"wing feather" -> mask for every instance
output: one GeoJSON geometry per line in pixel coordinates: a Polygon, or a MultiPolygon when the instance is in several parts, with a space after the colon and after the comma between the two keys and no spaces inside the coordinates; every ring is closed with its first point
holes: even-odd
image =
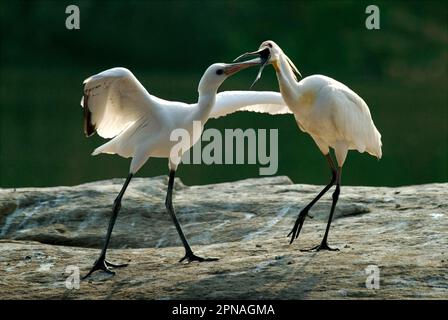
{"type": "Polygon", "coordinates": [[[345,140],[350,142],[355,146],[358,151],[362,152],[366,151],[380,159],[382,155],[382,149],[381,134],[377,129],[372,119],[370,111],[365,101],[347,86],[337,86],[331,86],[337,96],[338,103],[338,107],[335,114],[335,121],[337,121],[338,125],[345,140]]]}
{"type": "Polygon", "coordinates": [[[267,113],[272,115],[292,113],[284,101],[280,93],[268,91],[225,91],[217,94],[216,101],[209,118],[217,118],[239,111],[246,111],[263,113],[267,113]]]}
{"type": "Polygon", "coordinates": [[[84,94],[80,104],[84,109],[84,132],[88,137],[96,132],[103,138],[113,138],[137,121],[145,117],[154,117],[156,113],[152,110],[151,100],[151,96],[132,73],[128,69],[122,68],[112,68],[90,77],[83,82],[84,86],[84,94]]]}

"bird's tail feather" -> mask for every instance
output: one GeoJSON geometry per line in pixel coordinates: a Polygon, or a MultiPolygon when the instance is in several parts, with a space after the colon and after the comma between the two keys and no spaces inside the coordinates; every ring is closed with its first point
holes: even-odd
{"type": "Polygon", "coordinates": [[[368,149],[367,152],[372,155],[377,157],[379,161],[380,158],[381,160],[382,154],[382,146],[381,135],[374,125],[374,133],[371,145],[368,149]]]}
{"type": "Polygon", "coordinates": [[[91,155],[95,156],[101,153],[111,154],[115,154],[117,153],[114,147],[114,144],[112,144],[108,142],[102,145],[94,150],[91,155]]]}

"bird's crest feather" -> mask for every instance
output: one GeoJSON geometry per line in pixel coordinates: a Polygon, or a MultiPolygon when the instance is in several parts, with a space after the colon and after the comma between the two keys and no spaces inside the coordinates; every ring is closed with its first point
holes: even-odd
{"type": "Polygon", "coordinates": [[[298,80],[296,75],[300,76],[301,77],[302,77],[301,74],[297,68],[294,64],[289,58],[289,57],[285,55],[285,57],[288,63],[294,77],[296,81],[298,80]]]}

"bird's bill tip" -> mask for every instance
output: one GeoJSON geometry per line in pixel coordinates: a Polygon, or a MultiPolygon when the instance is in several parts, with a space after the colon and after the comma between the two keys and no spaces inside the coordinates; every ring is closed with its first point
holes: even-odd
{"type": "Polygon", "coordinates": [[[253,66],[259,65],[263,62],[262,61],[260,58],[256,58],[247,61],[229,64],[227,67],[225,67],[224,71],[226,75],[231,75],[243,69],[253,66]]]}
{"type": "Polygon", "coordinates": [[[244,58],[248,57],[252,57],[257,55],[257,52],[248,52],[244,53],[240,55],[232,61],[235,62],[236,62],[244,58]]]}
{"type": "Polygon", "coordinates": [[[259,49],[259,50],[251,52],[247,52],[239,56],[235,59],[232,61],[236,62],[244,58],[252,57],[256,56],[261,58],[262,62],[266,62],[269,60],[270,56],[270,52],[269,48],[265,47],[263,47],[259,49]]]}

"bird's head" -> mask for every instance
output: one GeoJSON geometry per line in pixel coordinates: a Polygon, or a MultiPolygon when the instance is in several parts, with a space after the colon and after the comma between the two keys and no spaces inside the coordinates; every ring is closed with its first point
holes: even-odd
{"type": "Polygon", "coordinates": [[[222,63],[217,63],[213,64],[207,68],[202,77],[199,83],[198,88],[199,92],[216,91],[219,87],[227,78],[241,70],[249,67],[261,64],[261,58],[257,58],[247,61],[241,62],[228,64],[222,63]]]}
{"type": "Polygon", "coordinates": [[[279,62],[280,56],[284,54],[282,50],[275,42],[271,40],[263,41],[259,48],[254,54],[258,54],[262,59],[266,60],[265,64],[275,64],[279,62]]]}
{"type": "Polygon", "coordinates": [[[292,62],[284,53],[282,49],[272,40],[267,40],[262,43],[257,51],[244,53],[235,59],[234,61],[237,61],[247,57],[251,57],[258,56],[261,60],[260,65],[260,69],[256,78],[251,87],[261,78],[262,72],[265,66],[269,64],[272,64],[276,71],[280,73],[280,67],[281,59],[285,59],[287,63],[287,67],[291,70],[293,74],[298,74],[301,78],[301,75],[297,68],[292,62]]]}

